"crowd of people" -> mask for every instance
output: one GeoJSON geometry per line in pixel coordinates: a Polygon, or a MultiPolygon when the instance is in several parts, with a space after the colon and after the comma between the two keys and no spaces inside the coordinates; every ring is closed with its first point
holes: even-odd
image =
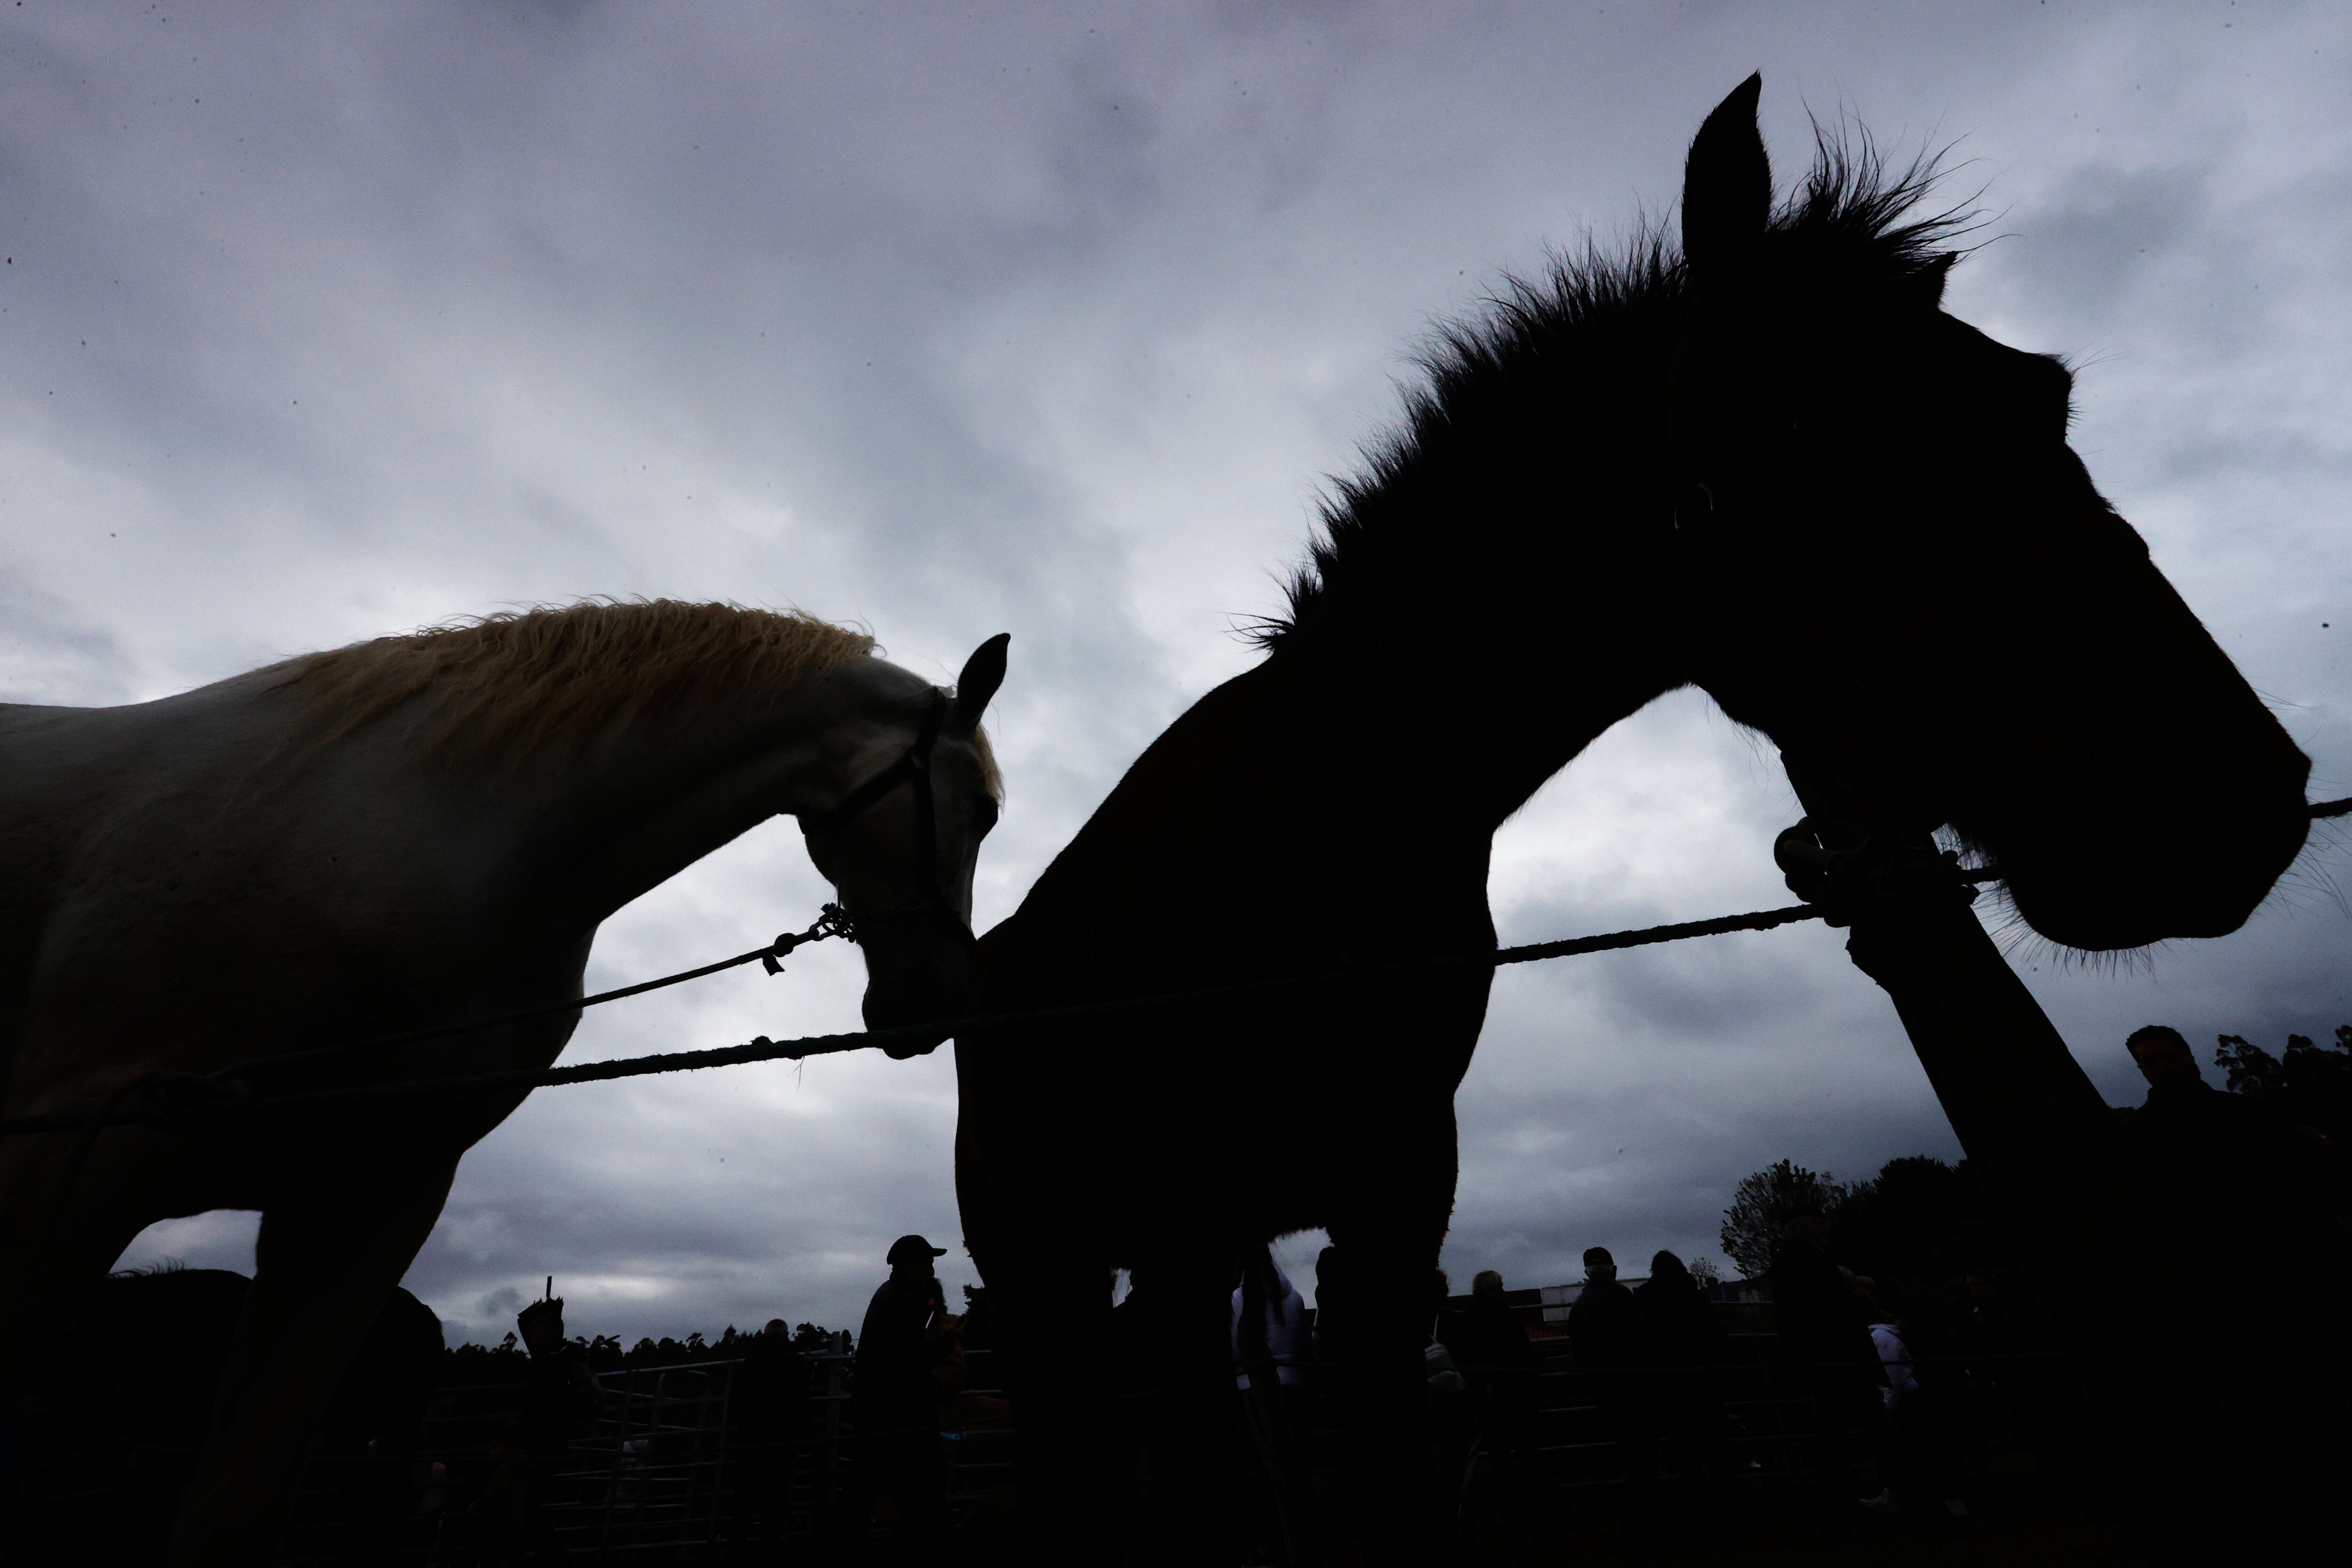
{"type": "MultiPolygon", "coordinates": [[[[1633,1532],[1676,1517],[1702,1527],[1727,1526],[1749,1494],[1740,1478],[1768,1464],[1808,1489],[1820,1531],[1836,1537],[1874,1514],[1935,1532],[1968,1531],[1985,1466],[1989,1404],[2053,1491],[2094,1498],[2105,1485],[2080,1345],[2029,1288],[1964,1170],[1924,1159],[1892,1162],[1874,1182],[1836,1188],[1787,1164],[1761,1277],[1715,1289],[1668,1250],[1652,1255],[1645,1277],[1622,1281],[1612,1252],[1593,1246],[1563,1321],[1486,1269],[1457,1298],[1442,1273],[1433,1280],[1421,1388],[1388,1415],[1423,1435],[1439,1526],[1461,1533],[1478,1498],[1515,1537],[1545,1535],[1559,1479],[1588,1480],[1633,1532]]],[[[857,1560],[881,1498],[889,1497],[899,1563],[948,1561],[954,1549],[944,1439],[987,1331],[984,1292],[952,1312],[934,1267],[945,1249],[912,1234],[898,1239],[855,1339],[807,1323],[676,1341],[570,1338],[554,1291],[523,1308],[505,1345],[440,1351],[436,1325],[420,1303],[375,1336],[400,1348],[400,1395],[376,1421],[355,1401],[328,1450],[394,1462],[396,1485],[347,1489],[350,1508],[407,1516],[412,1538],[429,1523],[483,1566],[556,1561],[587,1447],[606,1442],[610,1373],[728,1363],[725,1507],[711,1525],[743,1557],[772,1562],[806,1531],[821,1391],[816,1358],[853,1352],[835,1481],[812,1520],[822,1557],[857,1560]],[[423,1401],[485,1392],[463,1484],[425,1450],[423,1401]]],[[[2295,1258],[2297,1268],[2265,1292],[2210,1292],[2215,1331],[2258,1338],[2287,1305],[2318,1322],[2342,1297],[2347,1210],[2340,1125],[2344,1066],[2299,1039],[2294,1096],[2275,1090],[2290,1068],[2225,1037],[2232,1093],[2209,1084],[2179,1032],[2150,1026],[2126,1042],[2148,1091],[2118,1115],[2120,1140],[2193,1255],[2295,1258]]],[[[1352,1355],[1344,1259],[1328,1248],[1316,1264],[1317,1310],[1263,1246],[1234,1258],[1230,1305],[1231,1444],[1223,1469],[1245,1559],[1317,1562],[1327,1528],[1308,1477],[1337,1457],[1326,1447],[1352,1355]]],[[[2351,1395],[2340,1338],[2326,1338],[2268,1366],[2307,1447],[2341,1455],[2351,1395]]],[[[1112,1383],[1133,1396],[1114,1470],[1150,1486],[1154,1325],[1139,1288],[1114,1313],[1112,1383]]],[[[232,1321],[243,1279],[197,1271],[123,1282],[124,1310],[155,1296],[175,1324],[232,1321]]]]}
{"type": "MultiPolygon", "coordinates": [[[[1934,1532],[1965,1532],[1986,1457],[1981,1415],[1990,1394],[2053,1489],[2095,1493],[2102,1478],[2077,1365],[1957,1170],[1924,1160],[1895,1163],[1879,1181],[1774,1213],[1769,1268],[1743,1289],[1769,1306],[1741,1319],[1672,1251],[1654,1254],[1645,1278],[1624,1281],[1606,1247],[1587,1249],[1581,1286],[1560,1325],[1488,1269],[1457,1300],[1441,1273],[1433,1282],[1423,1408],[1401,1414],[1426,1430],[1434,1495],[1457,1531],[1481,1489],[1511,1532],[1529,1539],[1549,1531],[1549,1481],[1568,1472],[1602,1484],[1607,1505],[1636,1529],[1678,1515],[1706,1527],[1729,1524],[1762,1447],[1735,1435],[1779,1440],[1774,1461],[1804,1478],[1820,1531],[1834,1538],[1874,1513],[1934,1532]],[[1544,1377],[1564,1371],[1575,1386],[1546,1389],[1544,1377]],[[1747,1394],[1744,1422],[1727,1405],[1747,1394]]],[[[847,1478],[820,1533],[840,1558],[854,1557],[881,1496],[890,1497],[900,1562],[937,1561],[952,1541],[940,1429],[966,1381],[965,1322],[949,1308],[932,1264],[945,1250],[912,1235],[897,1241],[855,1342],[847,1478]]],[[[776,1550],[813,1419],[808,1354],[840,1343],[812,1324],[679,1342],[563,1342],[558,1303],[537,1303],[520,1324],[532,1367],[520,1443],[526,1458],[523,1510],[542,1510],[558,1452],[584,1431],[587,1371],[707,1359],[738,1362],[730,1439],[737,1463],[730,1533],[768,1552],[776,1550]]],[[[1314,1310],[1265,1247],[1234,1259],[1231,1302],[1234,1513],[1245,1554],[1262,1561],[1313,1561],[1323,1525],[1303,1477],[1318,1462],[1313,1434],[1330,1427],[1332,1369],[1346,1363],[1345,1324],[1314,1310]]],[[[2284,1120],[2254,1096],[2214,1090],[2177,1032],[2153,1027],[2133,1035],[2128,1048],[2150,1086],[2146,1102],[2122,1116],[2123,1141],[2189,1237],[2247,1237],[2248,1205],[2210,1172],[2231,1170],[2269,1190],[2263,1236],[2281,1247],[2326,1210],[2335,1146],[2317,1130],[2284,1120]]],[[[1148,1441],[1127,1447],[1129,1479],[1149,1484],[1148,1441]]],[[[1318,1298],[1331,1301],[1333,1253],[1318,1259],[1318,1298]]],[[[1118,1313],[1138,1335],[1139,1292],[1118,1313]]]]}

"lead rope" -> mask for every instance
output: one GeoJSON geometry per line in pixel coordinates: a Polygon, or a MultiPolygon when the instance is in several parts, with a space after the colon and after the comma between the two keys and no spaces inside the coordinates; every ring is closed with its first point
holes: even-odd
{"type": "Polygon", "coordinates": [[[241,1062],[204,1074],[157,1068],[135,1073],[115,1087],[85,1128],[69,1160],[49,1213],[51,1225],[62,1223],[70,1197],[100,1135],[110,1126],[150,1117],[247,1102],[257,1098],[243,1075],[251,1071],[328,1058],[486,1030],[593,1006],[674,985],[759,961],[770,975],[782,973],[781,959],[802,946],[836,937],[856,943],[855,924],[843,908],[828,902],[807,931],[781,934],[768,946],[709,964],[574,1000],[542,1005],[455,1025],[436,1026],[241,1062]],[[125,1117],[142,1100],[151,1101],[141,1117],[125,1117]]]}
{"type": "MultiPolygon", "coordinates": [[[[86,1135],[70,1165],[68,1190],[98,1133],[110,1125],[163,1123],[257,1098],[235,1074],[258,1067],[456,1035],[627,997],[760,960],[772,974],[782,971],[778,959],[802,945],[836,936],[857,941],[847,913],[828,903],[808,931],[781,935],[770,946],[700,967],[569,1003],[248,1063],[205,1076],[155,1069],[116,1087],[95,1115],[54,1114],[0,1119],[0,1137],[79,1130],[86,1135]],[[184,1089],[142,1116],[125,1115],[139,1094],[184,1089]]],[[[926,1030],[910,1026],[779,1044],[763,1036],[744,1046],[533,1071],[522,1070],[295,1096],[305,1103],[322,1104],[477,1089],[522,1089],[805,1057],[912,1039],[926,1030]]],[[[1439,968],[1467,961],[1497,966],[1742,931],[1760,931],[1817,918],[1842,924],[1832,909],[1811,901],[1790,908],[1519,947],[1480,955],[1454,955],[1371,967],[1361,978],[1439,968]]],[[[1253,996],[1350,978],[1343,972],[1210,988],[1194,993],[1060,1007],[987,1020],[958,1020],[963,1025],[1074,1021],[1124,1015],[1145,1008],[1253,996]]],[[[1775,858],[1793,879],[1831,878],[1832,863],[1848,858],[1821,846],[1810,822],[1801,822],[1776,840],[1775,858]]],[[[1951,880],[1977,885],[2001,879],[1999,866],[1959,867],[1955,855],[1933,856],[1951,880]]],[[[2307,805],[2308,818],[2325,820],[2352,816],[2352,796],[2307,805]]]]}
{"type": "Polygon", "coordinates": [[[771,976],[782,973],[782,959],[802,946],[837,937],[856,944],[858,940],[854,921],[840,905],[824,903],[816,921],[804,931],[781,934],[769,945],[713,963],[584,997],[541,1005],[453,1025],[430,1026],[387,1036],[256,1059],[205,1076],[216,1079],[254,1068],[317,1060],[486,1030],[583,1009],[667,987],[758,962],[771,976]]]}

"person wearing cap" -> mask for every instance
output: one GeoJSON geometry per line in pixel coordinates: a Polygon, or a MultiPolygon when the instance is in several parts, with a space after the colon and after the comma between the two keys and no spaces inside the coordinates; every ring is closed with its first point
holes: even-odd
{"type": "Polygon", "coordinates": [[[885,1256],[892,1272],[872,1297],[856,1347],[850,1415],[856,1436],[851,1478],[845,1492],[839,1546],[843,1561],[858,1561],[877,1495],[888,1490],[899,1519],[895,1561],[906,1564],[938,1563],[952,1548],[951,1529],[947,1502],[947,1475],[938,1419],[940,1389],[937,1372],[954,1352],[956,1320],[945,1312],[944,1289],[934,1275],[934,1259],[946,1254],[919,1235],[907,1235],[894,1242],[885,1256]]]}
{"type": "Polygon", "coordinates": [[[593,1436],[598,1401],[596,1386],[582,1349],[564,1338],[563,1300],[550,1296],[528,1304],[517,1317],[518,1328],[532,1359],[518,1422],[518,1437],[527,1463],[523,1554],[526,1559],[558,1562],[563,1553],[553,1537],[549,1510],[557,1492],[556,1473],[565,1450],[574,1439],[593,1436]]]}

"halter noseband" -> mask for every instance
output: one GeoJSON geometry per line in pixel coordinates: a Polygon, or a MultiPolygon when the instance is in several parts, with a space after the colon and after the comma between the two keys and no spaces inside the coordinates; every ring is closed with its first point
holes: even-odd
{"type": "Polygon", "coordinates": [[[835,834],[903,784],[912,780],[916,796],[917,836],[922,891],[908,903],[871,914],[851,912],[854,927],[867,927],[926,910],[945,920],[967,945],[974,940],[968,923],[948,905],[940,886],[934,794],[929,762],[950,705],[946,693],[935,689],[933,700],[909,748],[894,763],[856,787],[838,805],[802,827],[805,837],[814,838],[835,834]]]}

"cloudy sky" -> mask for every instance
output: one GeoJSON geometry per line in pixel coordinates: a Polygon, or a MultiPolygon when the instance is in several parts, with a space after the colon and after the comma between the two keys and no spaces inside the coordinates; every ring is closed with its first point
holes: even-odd
{"type": "MultiPolygon", "coordinates": [[[[1273,607],[1322,483],[1393,415],[1417,342],[1554,246],[1671,210],[1685,143],[1706,108],[1753,68],[1784,182],[1801,165],[1811,115],[1858,117],[1898,150],[1950,145],[1955,195],[1980,192],[1990,241],[1953,279],[1951,309],[2006,341],[2081,364],[2078,449],[2177,583],[2316,761],[2315,793],[2352,794],[2352,581],[2340,519],[2352,467],[2352,12],[2321,4],[1266,4],[853,6],[588,4],[81,6],[27,0],[0,16],[0,700],[101,705],[151,699],[285,656],[467,613],[610,593],[787,604],[872,626],[897,660],[944,680],[984,636],[1013,632],[1013,671],[992,717],[1012,798],[982,867],[979,923],[1001,919],[1159,729],[1254,656],[1232,627],[1273,607]]],[[[1507,972],[1461,1102],[1465,1172],[1447,1265],[1532,1284],[1572,1279],[1582,1247],[1714,1252],[1716,1220],[1738,1176],[1782,1155],[1847,1176],[1955,1145],[1886,1003],[1818,926],[1507,972]]],[[[542,1092],[467,1159],[446,1216],[407,1279],[459,1336],[497,1337],[551,1272],[581,1332],[680,1333],[772,1317],[854,1322],[892,1236],[919,1229],[952,1247],[952,1072],[946,1054],[903,1065],[861,1057],[542,1092]]],[[[1506,940],[1523,941],[1784,902],[1768,847],[1797,811],[1769,752],[1686,692],[1608,734],[1503,832],[1493,888],[1506,940]]],[[[2019,952],[2030,980],[2110,1099],[2137,1095],[2120,1037],[2152,1018],[2270,1043],[2348,1021],[2345,840],[2334,837],[2241,934],[2090,973],[2019,952]]],[[[588,978],[600,988],[739,950],[804,921],[824,894],[788,826],[771,825],[649,896],[604,928],[588,978]]],[[[746,972],[590,1015],[567,1060],[854,1026],[856,954],[826,949],[774,980],[746,972]]],[[[210,1215],[154,1227],[126,1256],[250,1267],[252,1216],[210,1215]]]]}

